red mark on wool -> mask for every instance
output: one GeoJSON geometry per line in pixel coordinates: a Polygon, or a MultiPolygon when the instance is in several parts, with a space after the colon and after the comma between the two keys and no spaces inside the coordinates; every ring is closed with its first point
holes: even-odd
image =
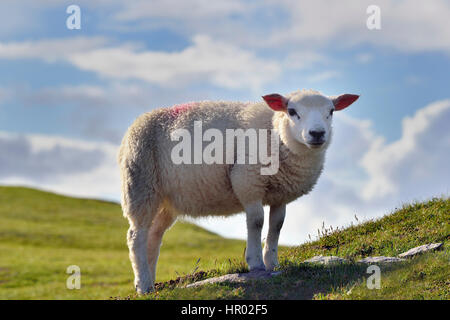
{"type": "Polygon", "coordinates": [[[190,108],[199,104],[198,102],[189,102],[191,103],[186,103],[175,105],[170,108],[170,112],[172,116],[176,117],[181,113],[185,111],[189,108],[190,108]]]}

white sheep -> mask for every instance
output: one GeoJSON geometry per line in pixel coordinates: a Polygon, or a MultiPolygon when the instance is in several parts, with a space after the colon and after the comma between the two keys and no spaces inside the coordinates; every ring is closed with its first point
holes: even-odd
{"type": "MultiPolygon", "coordinates": [[[[127,237],[131,261],[135,277],[135,286],[138,293],[146,293],[152,289],[155,281],[156,266],[163,234],[175,221],[178,216],[227,216],[245,211],[248,231],[247,238],[246,260],[250,270],[272,270],[277,264],[277,250],[279,234],[284,220],[286,204],[311,191],[323,169],[325,152],[330,142],[333,111],[344,109],[358,99],[357,95],[345,94],[329,98],[312,89],[293,92],[286,97],[276,94],[263,96],[265,102],[253,103],[227,102],[201,102],[158,109],[140,116],[129,128],[122,142],[119,153],[122,184],[122,205],[124,216],[128,218],[130,226],[127,237]],[[174,140],[174,132],[184,129],[191,133],[195,132],[194,121],[202,121],[203,130],[215,129],[224,134],[227,129],[261,129],[272,130],[272,137],[280,137],[277,151],[279,166],[275,174],[260,174],[263,164],[259,161],[255,164],[233,162],[205,164],[173,163],[173,149],[180,143],[174,140]],[[263,205],[270,205],[269,227],[263,251],[261,245],[261,231],[264,220],[263,205]]],[[[232,148],[233,153],[239,152],[238,148],[232,148]]],[[[238,157],[235,153],[232,160],[238,157]]]]}

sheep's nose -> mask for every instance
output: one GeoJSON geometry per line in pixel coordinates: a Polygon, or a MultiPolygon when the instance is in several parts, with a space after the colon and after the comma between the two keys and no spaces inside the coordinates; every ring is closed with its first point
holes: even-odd
{"type": "Polygon", "coordinates": [[[312,137],[316,140],[320,140],[324,137],[325,133],[325,131],[321,130],[322,131],[314,130],[310,130],[309,133],[311,136],[312,137]]]}

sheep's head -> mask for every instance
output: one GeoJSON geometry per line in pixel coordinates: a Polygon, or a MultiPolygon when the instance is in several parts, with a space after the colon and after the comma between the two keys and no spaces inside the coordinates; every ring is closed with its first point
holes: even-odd
{"type": "Polygon", "coordinates": [[[359,96],[351,94],[344,94],[337,96],[328,97],[316,91],[307,91],[303,90],[292,93],[285,97],[278,94],[272,94],[263,96],[263,98],[269,106],[275,111],[285,113],[288,120],[289,128],[293,137],[299,142],[311,148],[320,148],[328,143],[331,135],[333,112],[341,110],[347,107],[357,100],[359,96]]]}

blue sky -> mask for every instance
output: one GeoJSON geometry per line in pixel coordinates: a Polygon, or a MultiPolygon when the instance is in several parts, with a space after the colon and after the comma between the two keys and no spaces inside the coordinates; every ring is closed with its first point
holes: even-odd
{"type": "MultiPolygon", "coordinates": [[[[450,173],[445,160],[449,158],[450,134],[446,120],[450,120],[450,4],[446,1],[313,1],[213,1],[195,0],[179,2],[170,0],[140,1],[7,1],[0,3],[0,168],[0,183],[29,185],[68,194],[118,200],[119,190],[115,153],[125,130],[139,114],[157,107],[195,100],[231,100],[258,101],[262,95],[275,92],[286,93],[302,88],[314,88],[325,94],[355,93],[362,95],[356,104],[336,116],[334,144],[329,151],[325,171],[314,193],[288,206],[288,226],[280,241],[292,244],[302,241],[323,223],[342,226],[350,223],[355,213],[365,217],[377,217],[404,202],[448,193],[450,173]],[[76,3],[81,9],[81,30],[68,30],[66,7],[76,3]],[[380,7],[381,30],[369,30],[366,25],[368,6],[373,4],[380,7]],[[329,203],[321,204],[325,193],[329,203]]],[[[199,223],[226,236],[245,238],[245,225],[241,216],[227,220],[203,219],[199,223]]]]}

